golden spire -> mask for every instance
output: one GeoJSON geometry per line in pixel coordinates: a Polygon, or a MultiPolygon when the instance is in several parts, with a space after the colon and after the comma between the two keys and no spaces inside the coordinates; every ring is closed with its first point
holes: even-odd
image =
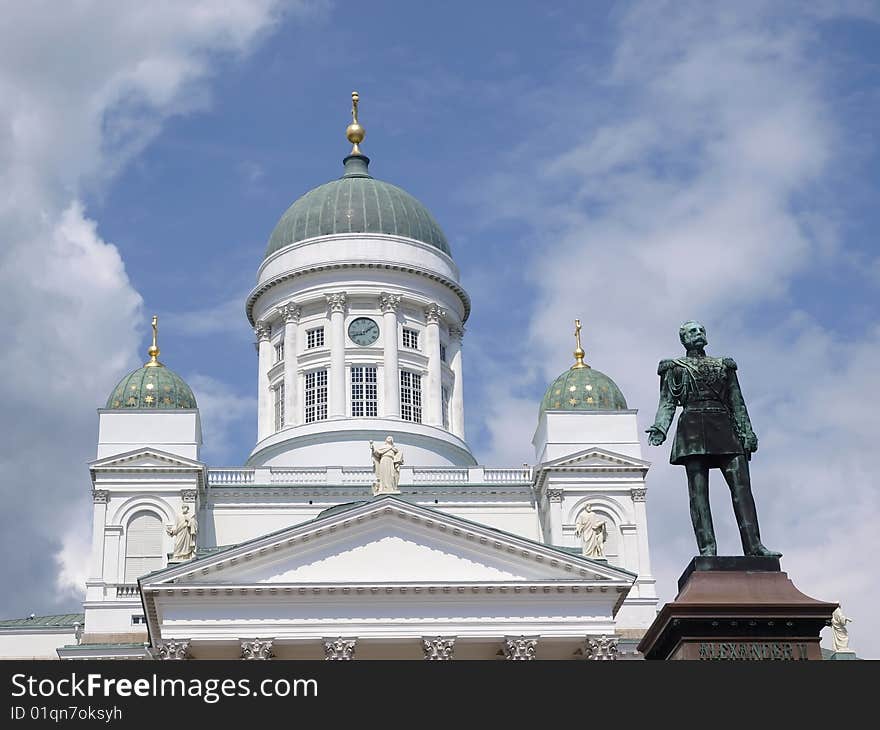
{"type": "Polygon", "coordinates": [[[157,344],[158,318],[157,315],[153,315],[151,325],[152,323],[152,345],[148,348],[148,352],[150,359],[145,365],[145,367],[162,367],[162,365],[157,358],[160,353],[160,350],[157,344]]]}
{"type": "Polygon", "coordinates": [[[576,362],[571,369],[575,369],[588,368],[589,366],[584,362],[585,352],[582,347],[580,338],[581,326],[580,319],[575,319],[575,329],[576,347],[574,354],[576,362]]]}
{"type": "Polygon", "coordinates": [[[347,128],[346,133],[347,139],[354,145],[350,154],[355,155],[360,155],[359,143],[361,143],[365,137],[365,130],[360,124],[358,120],[358,111],[359,95],[357,91],[352,91],[352,122],[347,128]]]}

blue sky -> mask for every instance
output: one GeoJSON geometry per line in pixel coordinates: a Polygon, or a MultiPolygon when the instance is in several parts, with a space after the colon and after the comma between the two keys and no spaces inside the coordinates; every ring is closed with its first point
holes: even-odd
{"type": "MultiPolygon", "coordinates": [[[[474,305],[464,344],[468,440],[481,462],[493,465],[529,462],[537,406],[546,384],[570,364],[572,319],[584,321],[587,361],[616,379],[646,429],[656,408],[656,361],[678,352],[677,327],[684,318],[699,317],[708,327],[711,353],[735,356],[760,446],[751,467],[765,543],[784,552],[783,567],[808,595],[840,602],[852,618],[852,645],[865,655],[880,656],[873,520],[880,515],[871,454],[878,420],[872,402],[880,344],[878,227],[880,159],[875,121],[880,110],[880,6],[874,3],[690,2],[562,3],[443,3],[372,2],[355,13],[348,3],[227,2],[87,4],[48,14],[35,4],[15,10],[17,34],[0,44],[0,210],[9,346],[3,354],[5,415],[3,550],[28,540],[34,555],[1,570],[23,590],[0,604],[4,616],[71,606],[89,508],[86,463],[94,454],[97,408],[120,377],[144,359],[150,313],[159,313],[162,359],[193,385],[203,412],[206,459],[213,464],[241,464],[255,441],[256,356],[243,305],[275,222],[299,195],[340,174],[351,90],[358,89],[372,174],[403,187],[424,202],[444,228],[474,305]]],[[[652,467],[648,503],[653,561],[664,601],[693,550],[682,472],[667,464],[668,448],[644,449],[652,467]]],[[[715,483],[712,498],[722,550],[738,550],[728,496],[715,483]]]]}

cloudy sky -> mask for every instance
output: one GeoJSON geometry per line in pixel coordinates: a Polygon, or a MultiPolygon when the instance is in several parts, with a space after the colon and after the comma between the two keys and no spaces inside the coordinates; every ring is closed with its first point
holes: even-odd
{"type": "MultiPolygon", "coordinates": [[[[192,384],[202,411],[206,460],[213,465],[240,465],[255,442],[256,357],[243,306],[274,223],[295,198],[340,173],[351,90],[360,91],[372,172],[421,198],[444,228],[474,304],[465,343],[468,436],[480,463],[500,465],[529,462],[538,403],[546,385],[571,363],[573,318],[584,321],[587,362],[615,378],[646,429],[656,408],[656,362],[678,352],[677,325],[692,316],[707,324],[712,354],[735,356],[760,446],[751,467],[764,543],[784,553],[783,568],[809,596],[839,602],[851,617],[851,645],[865,656],[880,657],[880,592],[875,570],[880,503],[871,453],[878,437],[880,229],[880,4],[869,2],[637,2],[473,3],[342,2],[261,0],[52,3],[4,2],[0,39],[0,276],[3,322],[0,552],[1,617],[76,610],[91,523],[87,461],[94,457],[98,408],[119,378],[144,360],[150,313],[160,315],[162,359],[192,384]]],[[[644,449],[654,464],[649,475],[650,542],[661,599],[672,600],[676,578],[695,551],[682,469],[668,465],[668,446],[644,449]]],[[[728,496],[719,477],[711,490],[721,553],[740,550],[728,496]]]]}

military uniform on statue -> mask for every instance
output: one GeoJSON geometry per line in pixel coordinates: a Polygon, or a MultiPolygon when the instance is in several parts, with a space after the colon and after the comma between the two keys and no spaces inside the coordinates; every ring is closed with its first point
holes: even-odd
{"type": "Polygon", "coordinates": [[[647,659],[820,659],[819,634],[835,605],[812,599],[798,591],[779,565],[781,554],[762,545],[748,462],[758,446],[737,377],[737,363],[730,357],[709,357],[704,350],[708,342],[704,325],[691,319],[680,326],[679,338],[686,351],[685,357],[662,360],[659,365],[660,400],[654,424],[647,430],[649,443],[656,446],[664,442],[678,405],[681,409],[669,462],[686,467],[690,514],[699,554],[691,561],[679,580],[676,601],[665,605],[638,647],[647,659]],[[744,556],[719,556],[709,501],[709,470],[718,468],[729,486],[744,556]]]}

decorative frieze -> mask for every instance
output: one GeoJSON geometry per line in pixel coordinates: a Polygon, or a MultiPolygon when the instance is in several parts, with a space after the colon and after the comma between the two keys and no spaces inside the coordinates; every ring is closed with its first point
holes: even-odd
{"type": "Polygon", "coordinates": [[[163,660],[182,660],[190,658],[190,639],[174,640],[161,643],[154,651],[153,654],[156,659],[163,660]]]}
{"type": "Polygon", "coordinates": [[[523,636],[515,637],[507,636],[504,640],[503,649],[504,655],[507,660],[534,660],[535,656],[537,641],[537,637],[529,637],[523,636]]]}
{"type": "Polygon", "coordinates": [[[442,308],[436,303],[433,303],[425,308],[424,312],[427,324],[439,324],[440,321],[445,319],[446,315],[446,310],[442,308]]]}
{"type": "Polygon", "coordinates": [[[274,657],[273,648],[273,640],[263,639],[255,639],[251,640],[241,640],[241,659],[246,660],[268,660],[274,657]]]}
{"type": "Polygon", "coordinates": [[[647,489],[645,488],[633,488],[630,493],[633,501],[638,502],[645,502],[647,489]]]}
{"type": "Polygon", "coordinates": [[[354,656],[356,644],[356,639],[339,637],[335,639],[324,639],[325,660],[352,660],[354,656]]]}
{"type": "Polygon", "coordinates": [[[546,491],[548,499],[551,503],[561,503],[563,499],[564,490],[556,488],[551,488],[546,491]]]}
{"type": "Polygon", "coordinates": [[[183,502],[196,503],[198,494],[197,490],[183,490],[181,493],[181,497],[183,502]]]}
{"type": "Polygon", "coordinates": [[[392,294],[383,292],[379,296],[379,304],[380,308],[383,313],[396,313],[402,300],[402,295],[392,294]]]}
{"type": "Polygon", "coordinates": [[[101,503],[105,504],[110,502],[110,494],[109,490],[102,490],[96,489],[92,491],[93,497],[93,502],[97,504],[101,503]]]}
{"type": "Polygon", "coordinates": [[[589,660],[616,660],[618,656],[618,641],[617,637],[603,635],[599,637],[587,637],[583,651],[584,659],[589,660]]]}
{"type": "Polygon", "coordinates": [[[329,293],[325,295],[328,307],[331,313],[344,313],[347,299],[347,296],[345,292],[339,292],[337,293],[329,293]]]}
{"type": "Polygon", "coordinates": [[[301,316],[301,309],[299,306],[292,304],[285,304],[277,309],[279,316],[284,323],[297,323],[301,316]]]}
{"type": "Polygon", "coordinates": [[[425,656],[425,660],[451,660],[453,656],[455,637],[438,637],[423,637],[423,647],[425,656]]]}

